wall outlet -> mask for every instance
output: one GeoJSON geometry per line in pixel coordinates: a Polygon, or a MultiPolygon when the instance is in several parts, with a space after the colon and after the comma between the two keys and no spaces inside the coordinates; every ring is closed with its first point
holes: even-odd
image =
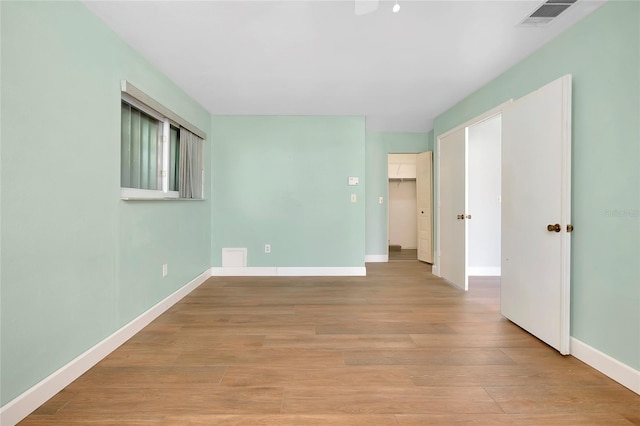
{"type": "Polygon", "coordinates": [[[269,244],[265,244],[264,249],[265,253],[270,253],[271,251],[271,245],[269,244]]]}
{"type": "Polygon", "coordinates": [[[163,264],[162,267],[162,276],[165,277],[168,275],[168,264],[163,264]]]}

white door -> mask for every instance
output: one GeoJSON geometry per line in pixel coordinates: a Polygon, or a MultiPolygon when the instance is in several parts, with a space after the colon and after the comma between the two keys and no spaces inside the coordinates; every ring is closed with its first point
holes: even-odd
{"type": "Polygon", "coordinates": [[[569,291],[570,235],[566,226],[570,224],[571,128],[571,76],[565,76],[514,102],[504,109],[502,123],[502,212],[501,313],[510,320],[564,354],[569,354],[569,291]]]}
{"type": "Polygon", "coordinates": [[[439,203],[439,213],[438,217],[440,234],[438,256],[438,268],[440,276],[465,291],[468,289],[466,232],[466,128],[461,128],[439,139],[439,203]]]}
{"type": "Polygon", "coordinates": [[[433,263],[432,220],[432,152],[424,152],[416,154],[416,185],[417,207],[417,256],[418,260],[429,263],[433,263]]]}

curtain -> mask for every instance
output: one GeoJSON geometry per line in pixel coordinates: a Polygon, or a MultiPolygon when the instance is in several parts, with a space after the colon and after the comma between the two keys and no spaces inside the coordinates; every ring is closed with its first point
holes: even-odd
{"type": "Polygon", "coordinates": [[[182,127],[180,130],[179,180],[179,194],[180,198],[192,198],[201,199],[203,194],[202,180],[203,160],[203,140],[197,136],[182,127]]]}
{"type": "Polygon", "coordinates": [[[169,162],[169,191],[179,191],[179,184],[178,186],[179,178],[180,152],[179,145],[180,147],[179,138],[179,129],[175,127],[171,126],[170,129],[169,162]]]}
{"type": "Polygon", "coordinates": [[[161,183],[158,164],[158,147],[161,130],[158,120],[132,107],[126,103],[122,101],[121,116],[121,185],[123,187],[157,190],[161,188],[161,183]]]}

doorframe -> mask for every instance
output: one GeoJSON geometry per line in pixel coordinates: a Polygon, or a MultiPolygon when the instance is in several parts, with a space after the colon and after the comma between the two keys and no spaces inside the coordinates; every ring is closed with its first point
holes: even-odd
{"type": "Polygon", "coordinates": [[[437,191],[434,209],[436,225],[435,228],[435,248],[433,260],[432,274],[440,277],[440,238],[441,240],[440,223],[441,191],[440,185],[441,181],[440,176],[440,159],[441,161],[440,150],[441,140],[452,133],[480,123],[501,114],[504,109],[513,102],[513,97],[505,102],[496,106],[477,116],[437,136],[433,154],[438,158],[434,159],[434,164],[437,165],[434,175],[437,179],[437,183],[433,186],[437,191]]]}
{"type": "MultiPolygon", "coordinates": [[[[425,151],[409,152],[386,152],[386,169],[387,183],[385,187],[386,207],[387,212],[386,231],[386,259],[384,262],[389,262],[390,225],[390,198],[389,183],[391,180],[388,176],[388,172],[389,156],[394,154],[407,155],[415,155],[417,161],[417,155],[429,152],[432,152],[431,165],[431,221],[432,227],[431,231],[432,237],[432,262],[435,262],[435,251],[434,249],[435,241],[434,237],[435,231],[433,227],[433,223],[435,212],[434,185],[434,171],[435,159],[434,161],[435,151],[426,149],[425,151]]],[[[419,244],[418,228],[416,225],[416,239],[417,237],[416,252],[419,244]]],[[[416,193],[416,204],[417,202],[417,191],[416,193]]],[[[433,268],[434,263],[430,263],[433,268]]],[[[417,184],[417,177],[416,179],[416,186],[417,184]]]]}
{"type": "MultiPolygon", "coordinates": [[[[388,170],[389,158],[390,155],[399,154],[406,155],[404,154],[412,155],[416,155],[420,152],[386,152],[386,170],[387,182],[385,190],[387,215],[386,232],[386,263],[390,262],[389,258],[390,254],[389,252],[390,238],[390,197],[389,184],[391,181],[388,170]]],[[[416,195],[416,203],[417,201],[417,193],[416,195]]]]}

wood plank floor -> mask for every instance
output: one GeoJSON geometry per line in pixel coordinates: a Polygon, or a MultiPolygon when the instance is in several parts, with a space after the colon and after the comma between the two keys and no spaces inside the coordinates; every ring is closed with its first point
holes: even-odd
{"type": "Polygon", "coordinates": [[[389,261],[417,261],[417,249],[402,249],[397,251],[389,250],[388,255],[389,261]]]}
{"type": "Polygon", "coordinates": [[[428,265],[417,262],[367,264],[368,277],[286,278],[212,278],[24,420],[23,425],[156,425],[436,425],[440,424],[597,425],[640,424],[640,397],[574,358],[562,356],[499,315],[499,286],[490,280],[474,282],[466,295],[430,274],[428,265]]]}

